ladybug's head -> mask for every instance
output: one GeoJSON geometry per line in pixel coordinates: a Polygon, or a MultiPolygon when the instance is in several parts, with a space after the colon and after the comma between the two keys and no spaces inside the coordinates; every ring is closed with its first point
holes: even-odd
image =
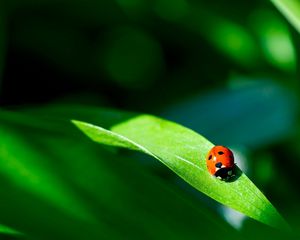
{"type": "Polygon", "coordinates": [[[225,181],[230,179],[230,178],[234,176],[234,168],[221,168],[217,170],[214,175],[218,178],[222,180],[226,180],[225,181]]]}

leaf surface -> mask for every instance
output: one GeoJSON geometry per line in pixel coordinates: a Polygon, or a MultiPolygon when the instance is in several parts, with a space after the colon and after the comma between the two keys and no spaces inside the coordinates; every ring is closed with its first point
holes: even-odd
{"type": "Polygon", "coordinates": [[[195,132],[191,130],[172,122],[148,115],[140,115],[112,127],[110,131],[100,127],[87,123],[73,120],[73,123],[83,132],[94,141],[102,144],[126,148],[143,152],[150,155],[160,161],[195,188],[219,202],[241,212],[250,217],[268,225],[279,228],[288,228],[286,223],[274,207],[262,193],[248,178],[238,167],[236,171],[237,176],[235,180],[229,182],[225,182],[211,176],[208,172],[206,168],[205,158],[207,153],[214,145],[203,137],[195,132]]]}
{"type": "Polygon", "coordinates": [[[285,17],[295,28],[300,34],[300,2],[296,0],[271,0],[271,1],[285,17]]]}

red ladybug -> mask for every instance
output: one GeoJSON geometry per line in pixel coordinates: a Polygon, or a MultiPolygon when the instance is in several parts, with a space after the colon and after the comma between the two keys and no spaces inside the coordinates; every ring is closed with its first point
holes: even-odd
{"type": "Polygon", "coordinates": [[[211,174],[222,180],[228,180],[232,175],[233,177],[233,172],[235,164],[234,163],[234,158],[233,154],[231,150],[223,146],[214,146],[209,152],[206,159],[208,170],[211,174]]]}

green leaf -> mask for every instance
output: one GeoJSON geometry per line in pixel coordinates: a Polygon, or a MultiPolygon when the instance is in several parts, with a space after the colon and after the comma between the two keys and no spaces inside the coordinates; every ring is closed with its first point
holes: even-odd
{"type": "MultiPolygon", "coordinates": [[[[49,131],[47,121],[44,123],[45,131],[41,130],[42,125],[38,126],[39,131],[34,130],[32,124],[26,126],[29,122],[25,114],[18,114],[0,111],[1,126],[0,153],[0,178],[1,185],[0,192],[0,222],[16,228],[29,238],[38,237],[33,239],[72,239],[76,240],[85,239],[88,232],[89,240],[96,239],[182,239],[186,238],[195,239],[200,235],[208,236],[216,228],[223,239],[239,239],[235,230],[216,214],[214,210],[203,205],[176,185],[172,185],[153,175],[139,162],[119,155],[114,151],[108,151],[93,143],[70,124],[61,120],[69,115],[67,109],[57,109],[50,114],[51,127],[56,125],[65,130],[67,126],[72,127],[73,132],[63,134],[59,131],[49,131]],[[83,209],[74,206],[74,201],[80,203],[84,209],[92,210],[92,215],[98,222],[83,221],[67,209],[71,208],[78,213],[83,209]],[[40,183],[28,183],[29,173],[40,179],[40,183]],[[69,196],[73,199],[68,205],[64,204],[69,196]],[[25,169],[22,177],[19,170],[22,165],[25,169]],[[62,189],[63,185],[65,190],[58,196],[57,191],[62,189]],[[12,126],[7,127],[9,118],[13,122],[12,126]],[[46,216],[48,221],[39,221],[46,216]],[[24,136],[31,141],[24,142],[24,136]],[[50,184],[57,190],[49,189],[50,184]],[[64,236],[58,237],[62,232],[64,236]],[[3,123],[1,119],[7,119],[3,123]]],[[[80,111],[80,105],[73,109],[68,109],[72,116],[89,119],[91,114],[93,121],[97,121],[97,115],[102,125],[125,120],[127,113],[104,109],[86,107],[80,111]]],[[[31,115],[33,121],[39,115],[44,114],[31,115]]],[[[209,237],[211,239],[219,239],[219,235],[209,237]]]]}
{"type": "MultiPolygon", "coordinates": [[[[14,235],[22,235],[21,233],[14,229],[4,225],[0,225],[0,234],[14,235]]],[[[0,236],[1,238],[1,235],[0,236]]]]}
{"type": "Polygon", "coordinates": [[[300,33],[300,2],[296,0],[271,0],[271,1],[293,26],[294,26],[296,30],[300,33]]]}
{"type": "MultiPolygon", "coordinates": [[[[49,147],[50,153],[54,151],[60,163],[57,172],[63,172],[66,179],[71,180],[75,186],[75,189],[82,189],[80,196],[86,196],[89,200],[89,205],[94,211],[100,223],[109,221],[113,222],[113,226],[106,226],[106,230],[120,235],[119,239],[131,239],[135,238],[142,239],[149,235],[154,239],[185,239],[188,235],[191,239],[195,239],[201,234],[206,236],[217,228],[218,233],[222,235],[222,239],[240,239],[235,236],[235,230],[216,214],[214,210],[198,204],[198,202],[177,186],[165,182],[156,176],[154,176],[139,162],[98,147],[86,138],[82,139],[83,135],[79,137],[71,138],[67,141],[69,146],[74,146],[71,148],[66,148],[66,139],[63,138],[58,140],[54,136],[52,140],[47,140],[45,145],[49,147]]],[[[219,239],[218,235],[210,237],[210,239],[219,239]]]]}
{"type": "Polygon", "coordinates": [[[213,144],[200,135],[193,131],[177,124],[148,115],[140,115],[112,127],[111,131],[102,128],[88,123],[73,120],[74,124],[89,137],[96,142],[104,144],[136,150],[143,152],[152,156],[167,166],[187,182],[200,191],[219,202],[241,212],[250,217],[271,226],[283,229],[287,229],[288,225],[269,201],[251,181],[238,168],[237,173],[238,177],[235,181],[227,182],[221,181],[211,176],[206,169],[205,158],[207,153],[213,146],[213,144]]]}
{"type": "Polygon", "coordinates": [[[59,208],[71,214],[80,219],[88,220],[93,218],[90,213],[86,209],[84,204],[79,201],[79,197],[75,195],[61,179],[55,175],[55,172],[47,162],[51,162],[52,159],[35,150],[25,139],[21,137],[9,128],[1,125],[0,130],[1,137],[0,144],[0,175],[3,176],[21,189],[23,189],[48,201],[59,208]]]}
{"type": "MultiPolygon", "coordinates": [[[[86,199],[84,194],[79,194],[77,190],[65,177],[69,169],[63,167],[61,159],[55,157],[57,153],[51,152],[45,152],[45,148],[41,143],[41,139],[47,138],[47,134],[42,135],[38,135],[33,131],[27,134],[23,131],[10,128],[1,122],[0,133],[1,133],[0,146],[0,180],[1,184],[0,193],[0,222],[8,226],[12,226],[26,236],[30,236],[30,239],[86,239],[87,233],[90,239],[103,239],[108,235],[115,237],[114,232],[107,230],[108,224],[104,221],[98,224],[98,216],[96,216],[95,211],[90,211],[90,200],[86,199]],[[47,219],[42,222],[41,219],[47,219]]],[[[59,134],[51,133],[58,139],[63,137],[59,134]]],[[[69,139],[74,139],[74,136],[68,135],[69,139]]],[[[75,144],[67,148],[71,150],[75,144]]],[[[77,158],[84,158],[81,154],[77,158]]],[[[67,159],[72,162],[75,159],[67,159]]],[[[62,144],[64,148],[67,146],[62,144]]]]}

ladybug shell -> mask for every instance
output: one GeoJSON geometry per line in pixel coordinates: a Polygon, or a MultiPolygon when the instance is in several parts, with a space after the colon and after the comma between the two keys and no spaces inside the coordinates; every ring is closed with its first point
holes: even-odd
{"type": "Polygon", "coordinates": [[[218,177],[222,179],[224,179],[228,178],[232,174],[232,170],[235,166],[234,162],[234,158],[233,154],[231,150],[223,146],[214,146],[209,152],[206,159],[206,163],[208,168],[208,171],[213,175],[218,177]]]}

